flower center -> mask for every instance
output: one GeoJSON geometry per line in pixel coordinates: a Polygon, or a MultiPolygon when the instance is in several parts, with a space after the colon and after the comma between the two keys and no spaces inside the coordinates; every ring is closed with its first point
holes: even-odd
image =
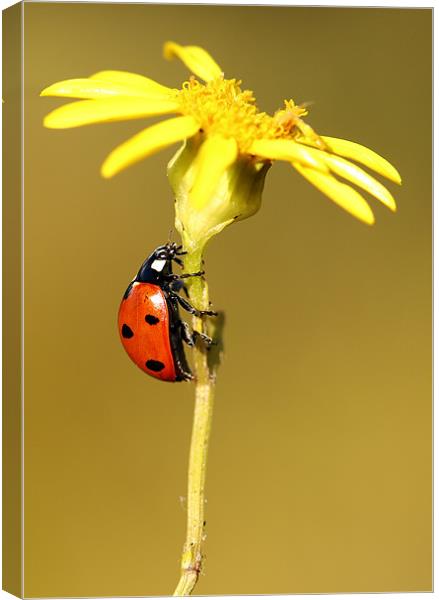
{"type": "Polygon", "coordinates": [[[241,153],[245,153],[254,141],[258,139],[295,138],[301,133],[298,124],[300,117],[308,113],[305,109],[295,105],[292,100],[285,102],[285,109],[277,111],[273,117],[263,112],[258,111],[252,91],[247,90],[241,91],[239,80],[218,78],[203,84],[192,78],[184,83],[182,89],[178,93],[182,113],[193,116],[200,124],[200,128],[209,134],[217,134],[227,138],[234,138],[241,153]]]}

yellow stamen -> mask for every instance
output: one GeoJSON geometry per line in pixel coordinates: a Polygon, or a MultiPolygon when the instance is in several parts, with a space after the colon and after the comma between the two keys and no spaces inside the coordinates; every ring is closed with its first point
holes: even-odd
{"type": "MultiPolygon", "coordinates": [[[[297,122],[286,115],[286,111],[280,111],[273,117],[258,111],[252,91],[240,89],[240,81],[220,77],[203,84],[192,78],[184,84],[179,96],[181,112],[192,116],[200,123],[200,128],[205,131],[207,135],[217,135],[227,138],[235,138],[240,153],[247,153],[254,140],[265,139],[292,138],[292,132],[297,129],[297,122]]],[[[296,106],[296,117],[300,114],[306,114],[306,110],[296,106]]]]}

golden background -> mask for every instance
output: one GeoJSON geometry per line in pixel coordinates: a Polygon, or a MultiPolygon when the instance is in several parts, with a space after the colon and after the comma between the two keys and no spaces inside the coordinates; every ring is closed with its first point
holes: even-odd
{"type": "Polygon", "coordinates": [[[229,77],[242,77],[243,86],[254,90],[261,110],[275,111],[285,98],[313,102],[308,122],[320,133],[355,140],[373,148],[393,162],[403,175],[403,188],[388,184],[399,204],[396,216],[371,199],[378,223],[371,229],[344,213],[285,164],[275,164],[268,174],[262,209],[256,217],[228,229],[208,246],[206,266],[214,305],[227,311],[226,356],[219,377],[208,470],[206,563],[197,594],[406,591],[431,590],[431,10],[421,10],[26,3],[25,12],[25,596],[156,595],[171,593],[177,580],[185,527],[186,471],[193,409],[192,388],[187,384],[168,385],[147,377],[129,361],[117,337],[116,318],[120,297],[146,255],[167,238],[173,221],[172,199],[164,168],[174,149],[156,155],[106,182],[99,177],[99,165],[111,149],[147,124],[144,120],[53,131],[42,129],[42,116],[64,101],[38,98],[39,91],[57,80],[88,75],[104,68],[140,72],[173,87],[188,77],[184,65],[162,60],[162,43],[169,39],[208,48],[229,77]]]}

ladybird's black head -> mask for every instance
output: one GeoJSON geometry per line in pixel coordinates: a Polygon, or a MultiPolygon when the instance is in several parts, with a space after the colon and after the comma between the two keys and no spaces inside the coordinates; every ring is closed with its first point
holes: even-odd
{"type": "Polygon", "coordinates": [[[181,246],[179,246],[174,242],[170,242],[166,244],[158,247],[154,251],[143,263],[137,275],[136,280],[137,281],[145,283],[154,283],[159,285],[166,280],[168,276],[172,274],[172,261],[174,261],[181,265],[181,261],[177,256],[185,253],[181,251],[181,246]]]}

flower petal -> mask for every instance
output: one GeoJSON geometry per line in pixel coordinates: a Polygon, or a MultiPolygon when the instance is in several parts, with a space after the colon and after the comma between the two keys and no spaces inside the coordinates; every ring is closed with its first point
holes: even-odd
{"type": "Polygon", "coordinates": [[[182,116],[163,121],[145,129],[114,149],[109,155],[104,162],[101,169],[101,175],[108,179],[123,169],[172,144],[193,136],[199,129],[199,124],[192,116],[182,116]]]}
{"type": "Polygon", "coordinates": [[[282,139],[261,139],[253,142],[248,152],[263,158],[271,159],[284,160],[289,162],[298,161],[304,165],[328,173],[329,170],[324,161],[320,157],[317,151],[311,148],[298,143],[292,140],[282,139]]]}
{"type": "Polygon", "coordinates": [[[317,171],[311,168],[305,167],[296,162],[292,164],[300,174],[342,208],[360,220],[370,225],[374,223],[374,216],[368,204],[359,193],[349,186],[340,182],[331,175],[317,171]]]}
{"type": "Polygon", "coordinates": [[[235,139],[231,138],[226,139],[220,136],[209,136],[199,149],[196,160],[197,164],[197,173],[195,182],[191,192],[191,197],[193,205],[196,209],[201,209],[209,199],[217,186],[221,177],[230,165],[236,160],[238,153],[238,148],[235,139]]]}
{"type": "Polygon", "coordinates": [[[91,76],[90,79],[98,79],[102,81],[111,81],[125,87],[133,92],[137,90],[144,91],[153,94],[167,95],[173,92],[174,90],[142,75],[124,71],[112,70],[104,70],[96,73],[91,76]]]}
{"type": "Polygon", "coordinates": [[[90,99],[96,99],[125,96],[126,97],[168,98],[172,95],[172,90],[166,91],[166,87],[163,91],[145,87],[135,87],[122,84],[116,81],[95,78],[73,79],[58,82],[44,89],[39,96],[51,96],[90,99]]]}
{"type": "Polygon", "coordinates": [[[332,137],[322,136],[322,138],[332,152],[339,155],[356,161],[361,163],[396,183],[401,184],[401,178],[397,170],[388,161],[372,150],[360,144],[346,140],[332,137]]]}
{"type": "Polygon", "coordinates": [[[164,57],[169,60],[176,56],[197,76],[207,82],[222,76],[222,70],[206,50],[197,46],[182,46],[173,42],[166,42],[164,46],[164,57]]]}
{"type": "Polygon", "coordinates": [[[154,99],[147,99],[119,97],[121,98],[109,98],[97,100],[84,100],[67,104],[56,109],[47,115],[44,120],[44,126],[54,129],[60,129],[76,127],[94,123],[132,119],[178,112],[179,104],[172,100],[164,99],[160,100],[154,99]]]}
{"type": "Polygon", "coordinates": [[[357,185],[372,195],[393,211],[396,211],[396,204],[394,198],[386,188],[379,182],[359,167],[348,161],[334,155],[326,154],[325,161],[333,172],[338,175],[357,185]]]}

